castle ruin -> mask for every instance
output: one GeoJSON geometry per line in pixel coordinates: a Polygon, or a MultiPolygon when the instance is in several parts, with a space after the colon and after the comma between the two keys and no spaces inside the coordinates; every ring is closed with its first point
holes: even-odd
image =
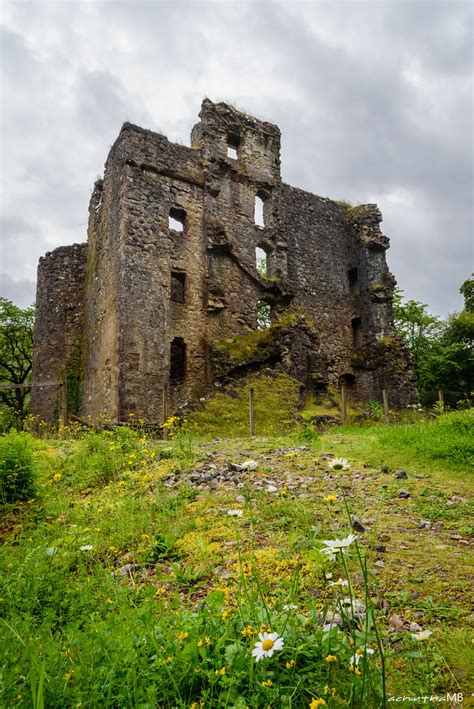
{"type": "Polygon", "coordinates": [[[158,424],[182,403],[206,395],[212,385],[267,367],[286,372],[300,381],[305,391],[318,393],[345,384],[357,399],[379,400],[382,388],[390,389],[391,404],[399,407],[415,400],[416,393],[408,355],[393,333],[392,299],[395,282],[387,267],[385,253],[390,241],[380,230],[381,215],[376,205],[352,206],[323,198],[283,183],[280,174],[280,131],[276,125],[253,118],[228,105],[205,99],[191,135],[191,148],[172,143],[164,136],[125,122],[106,160],[104,178],[95,183],[89,209],[88,242],[55,249],[40,260],[38,271],[37,304],[31,411],[47,421],[59,416],[58,388],[44,383],[67,381],[68,408],[81,416],[104,416],[115,422],[125,421],[131,413],[158,424]],[[224,344],[255,331],[259,320],[272,320],[265,344],[234,362],[224,344]]]}

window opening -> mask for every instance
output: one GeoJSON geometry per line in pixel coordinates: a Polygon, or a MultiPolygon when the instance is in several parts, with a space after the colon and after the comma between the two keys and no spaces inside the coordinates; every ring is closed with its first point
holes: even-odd
{"type": "Polygon", "coordinates": [[[264,226],[264,202],[262,198],[257,195],[255,198],[255,206],[254,215],[255,225],[262,227],[264,226]]]}
{"type": "Polygon", "coordinates": [[[240,140],[239,136],[230,134],[227,139],[227,157],[236,160],[238,159],[238,149],[240,144],[240,140]]]}
{"type": "Polygon", "coordinates": [[[171,301],[178,303],[185,303],[185,296],[186,274],[183,272],[179,272],[173,271],[171,274],[171,301]]]}
{"type": "Polygon", "coordinates": [[[262,247],[257,247],[255,252],[256,256],[256,269],[258,273],[261,277],[266,277],[268,274],[268,266],[267,253],[262,247]]]}
{"type": "Polygon", "coordinates": [[[357,293],[359,289],[358,272],[358,268],[352,268],[348,270],[347,274],[350,292],[353,293],[357,293]]]}
{"type": "Polygon", "coordinates": [[[185,211],[179,208],[172,207],[169,212],[169,229],[179,233],[183,233],[185,223],[186,215],[185,211]]]}
{"type": "Polygon", "coordinates": [[[185,378],[186,370],[186,345],[183,339],[178,337],[171,342],[170,353],[170,381],[175,384],[183,382],[185,378]]]}
{"type": "Polygon", "coordinates": [[[259,301],[257,304],[257,329],[261,330],[269,328],[271,325],[271,308],[269,304],[263,301],[259,301]]]}
{"type": "Polygon", "coordinates": [[[361,319],[362,318],[358,317],[351,320],[352,329],[353,345],[356,348],[360,348],[362,345],[362,330],[361,319]]]}

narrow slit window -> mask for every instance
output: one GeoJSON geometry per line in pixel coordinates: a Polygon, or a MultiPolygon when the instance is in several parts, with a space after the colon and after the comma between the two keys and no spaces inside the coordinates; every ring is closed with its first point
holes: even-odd
{"type": "Polygon", "coordinates": [[[236,160],[238,159],[238,150],[240,143],[240,139],[238,135],[229,134],[227,140],[227,157],[236,160]]]}
{"type": "Polygon", "coordinates": [[[256,247],[256,269],[258,273],[261,277],[266,277],[268,274],[268,266],[267,253],[262,247],[256,247]]]}
{"type": "Polygon", "coordinates": [[[347,274],[349,286],[350,293],[357,293],[359,289],[358,270],[357,268],[352,268],[348,270],[347,274]]]}
{"type": "Polygon", "coordinates": [[[184,303],[185,301],[186,273],[182,272],[177,272],[173,271],[171,274],[171,301],[177,303],[184,303]]]}
{"type": "Polygon", "coordinates": [[[186,345],[183,339],[178,337],[171,342],[170,353],[170,383],[177,384],[183,382],[186,374],[186,345]]]}
{"type": "Polygon", "coordinates": [[[271,325],[271,308],[269,304],[263,301],[259,301],[257,305],[257,329],[261,330],[269,328],[271,325]]]}
{"type": "Polygon", "coordinates": [[[255,202],[254,215],[255,225],[261,227],[265,226],[264,219],[264,202],[261,197],[257,195],[255,198],[255,202]]]}
{"type": "Polygon", "coordinates": [[[354,348],[360,348],[362,345],[362,328],[361,317],[353,318],[351,322],[352,328],[352,334],[353,344],[354,348]]]}
{"type": "Polygon", "coordinates": [[[185,211],[179,208],[172,207],[169,212],[169,229],[176,232],[180,233],[184,233],[184,228],[186,217],[185,211]]]}

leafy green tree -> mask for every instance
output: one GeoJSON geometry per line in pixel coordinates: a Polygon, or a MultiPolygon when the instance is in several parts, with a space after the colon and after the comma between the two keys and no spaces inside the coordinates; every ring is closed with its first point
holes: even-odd
{"type": "Polygon", "coordinates": [[[395,330],[411,352],[414,370],[417,377],[421,395],[428,401],[440,388],[455,398],[468,398],[474,387],[474,357],[473,352],[474,330],[474,280],[471,278],[464,282],[459,290],[465,296],[465,309],[443,321],[429,313],[427,305],[411,300],[404,302],[402,292],[397,289],[394,300],[394,310],[395,330]]]}
{"type": "Polygon", "coordinates": [[[33,343],[34,307],[22,309],[14,304],[8,299],[0,297],[0,403],[13,411],[16,418],[20,421],[24,418],[27,412],[27,404],[29,396],[29,389],[21,385],[29,384],[31,378],[33,343]],[[5,388],[13,386],[16,388],[5,388]]]}

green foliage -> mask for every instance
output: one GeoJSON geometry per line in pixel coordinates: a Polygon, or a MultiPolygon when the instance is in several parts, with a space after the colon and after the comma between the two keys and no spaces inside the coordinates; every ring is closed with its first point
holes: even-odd
{"type": "MultiPolygon", "coordinates": [[[[444,390],[447,400],[468,399],[474,387],[474,313],[467,308],[460,313],[452,315],[445,321],[429,314],[426,305],[412,300],[404,302],[401,290],[397,290],[394,299],[395,330],[410,351],[422,398],[427,403],[432,403],[438,389],[444,390]]],[[[467,286],[471,281],[467,281],[460,288],[468,294],[466,301],[467,305],[470,292],[467,286]]]]}
{"type": "MultiPolygon", "coordinates": [[[[31,378],[34,318],[34,308],[21,309],[5,298],[0,298],[0,383],[6,385],[20,385],[27,384],[31,378]]],[[[4,406],[9,407],[13,412],[19,424],[26,417],[29,393],[28,389],[19,387],[14,389],[0,389],[0,400],[4,406]]]]}
{"type": "Polygon", "coordinates": [[[33,499],[35,495],[35,465],[33,456],[34,440],[28,433],[12,431],[0,438],[0,504],[33,499]]]}

